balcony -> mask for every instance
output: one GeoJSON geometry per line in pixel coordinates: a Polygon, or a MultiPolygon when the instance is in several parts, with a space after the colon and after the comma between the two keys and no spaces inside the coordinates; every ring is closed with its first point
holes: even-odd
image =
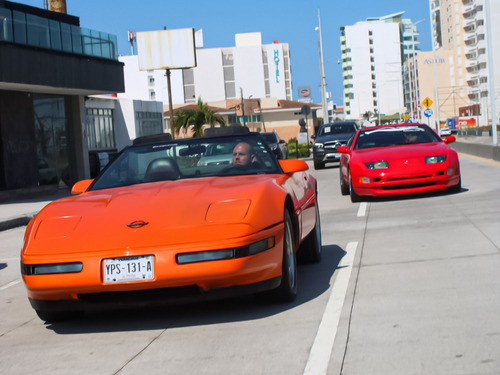
{"type": "Polygon", "coordinates": [[[87,95],[124,92],[123,63],[118,61],[117,38],[113,35],[80,27],[78,17],[7,1],[0,1],[0,63],[0,90],[24,91],[37,93],[69,95],[87,95]]]}
{"type": "Polygon", "coordinates": [[[42,17],[38,15],[27,13],[0,7],[0,41],[10,42],[15,44],[24,45],[52,50],[116,60],[118,60],[117,43],[117,39],[115,35],[88,29],[82,28],[72,24],[42,17]]]}

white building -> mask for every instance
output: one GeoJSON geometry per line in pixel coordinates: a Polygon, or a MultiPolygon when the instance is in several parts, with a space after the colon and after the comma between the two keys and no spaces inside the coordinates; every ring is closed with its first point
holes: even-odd
{"type": "Polygon", "coordinates": [[[399,23],[376,20],[367,22],[360,22],[350,26],[346,26],[341,29],[341,40],[343,57],[344,100],[346,119],[361,119],[366,112],[377,113],[381,115],[391,115],[405,111],[403,94],[400,28],[399,23]]]}
{"type": "MultiPolygon", "coordinates": [[[[434,43],[437,53],[450,50],[455,51],[455,55],[450,57],[450,64],[454,70],[449,73],[453,79],[458,73],[459,77],[453,81],[447,92],[446,88],[438,87],[439,105],[451,94],[454,98],[456,93],[463,91],[463,97],[469,101],[469,106],[460,106],[456,111],[462,115],[467,114],[477,119],[480,125],[491,124],[492,115],[498,117],[498,113],[492,114],[491,107],[491,96],[496,97],[495,104],[497,112],[500,106],[500,24],[497,20],[500,16],[500,2],[496,0],[430,0],[434,43]],[[490,62],[492,66],[493,76],[490,76],[490,62]],[[491,81],[495,92],[491,93],[491,81]]],[[[440,120],[443,121],[443,117],[440,113],[440,120]]]]}
{"type": "MultiPolygon", "coordinates": [[[[292,100],[292,87],[290,71],[290,56],[288,44],[276,41],[271,44],[262,44],[261,33],[235,34],[235,47],[217,48],[203,48],[202,31],[197,31],[196,36],[196,52],[197,64],[195,68],[179,70],[171,70],[171,79],[172,101],[173,107],[196,102],[200,98],[206,103],[241,98],[275,98],[285,100],[292,100]]],[[[168,94],[165,71],[139,71],[138,56],[132,56],[122,56],[118,59],[124,63],[125,92],[118,94],[119,98],[162,101],[168,107],[168,94]]]]}

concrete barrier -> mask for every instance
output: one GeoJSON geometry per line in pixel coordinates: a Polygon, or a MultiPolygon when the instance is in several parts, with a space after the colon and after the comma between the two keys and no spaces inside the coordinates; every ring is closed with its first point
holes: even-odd
{"type": "Polygon", "coordinates": [[[498,161],[500,161],[500,147],[491,145],[480,144],[476,143],[462,142],[457,141],[449,145],[458,152],[469,154],[498,161]]]}

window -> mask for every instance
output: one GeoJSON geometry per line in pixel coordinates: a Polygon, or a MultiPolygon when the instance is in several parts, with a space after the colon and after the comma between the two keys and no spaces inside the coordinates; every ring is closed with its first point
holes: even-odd
{"type": "Polygon", "coordinates": [[[183,69],[182,72],[183,76],[184,90],[184,102],[187,103],[194,103],[196,100],[195,93],[194,74],[193,69],[183,69]]]}
{"type": "Polygon", "coordinates": [[[231,50],[227,49],[222,51],[222,56],[223,70],[225,91],[225,95],[226,99],[232,99],[236,98],[236,89],[235,82],[234,65],[233,54],[231,50]]]}
{"type": "Polygon", "coordinates": [[[163,116],[161,112],[136,112],[136,137],[159,134],[163,133],[163,127],[162,116],[163,116]]]}
{"type": "Polygon", "coordinates": [[[116,148],[114,133],[113,110],[107,109],[87,108],[86,113],[87,117],[86,130],[89,151],[112,149],[116,148]]]}

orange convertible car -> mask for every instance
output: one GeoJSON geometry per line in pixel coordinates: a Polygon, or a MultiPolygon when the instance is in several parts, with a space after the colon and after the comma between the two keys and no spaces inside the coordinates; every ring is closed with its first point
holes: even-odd
{"type": "Polygon", "coordinates": [[[220,135],[178,140],[150,137],[124,149],[101,173],[96,179],[77,182],[72,189],[72,196],[48,204],[28,225],[21,254],[21,269],[31,305],[43,321],[54,321],[78,315],[94,305],[119,306],[226,296],[247,293],[266,293],[284,302],[293,300],[297,292],[297,258],[317,263],[321,257],[321,234],[315,178],[309,174],[307,164],[301,160],[277,160],[260,135],[248,132],[244,134],[220,135]],[[231,157],[214,158],[217,148],[222,151],[233,150],[231,157]],[[211,153],[210,162],[198,163],[209,148],[211,153]]]}

